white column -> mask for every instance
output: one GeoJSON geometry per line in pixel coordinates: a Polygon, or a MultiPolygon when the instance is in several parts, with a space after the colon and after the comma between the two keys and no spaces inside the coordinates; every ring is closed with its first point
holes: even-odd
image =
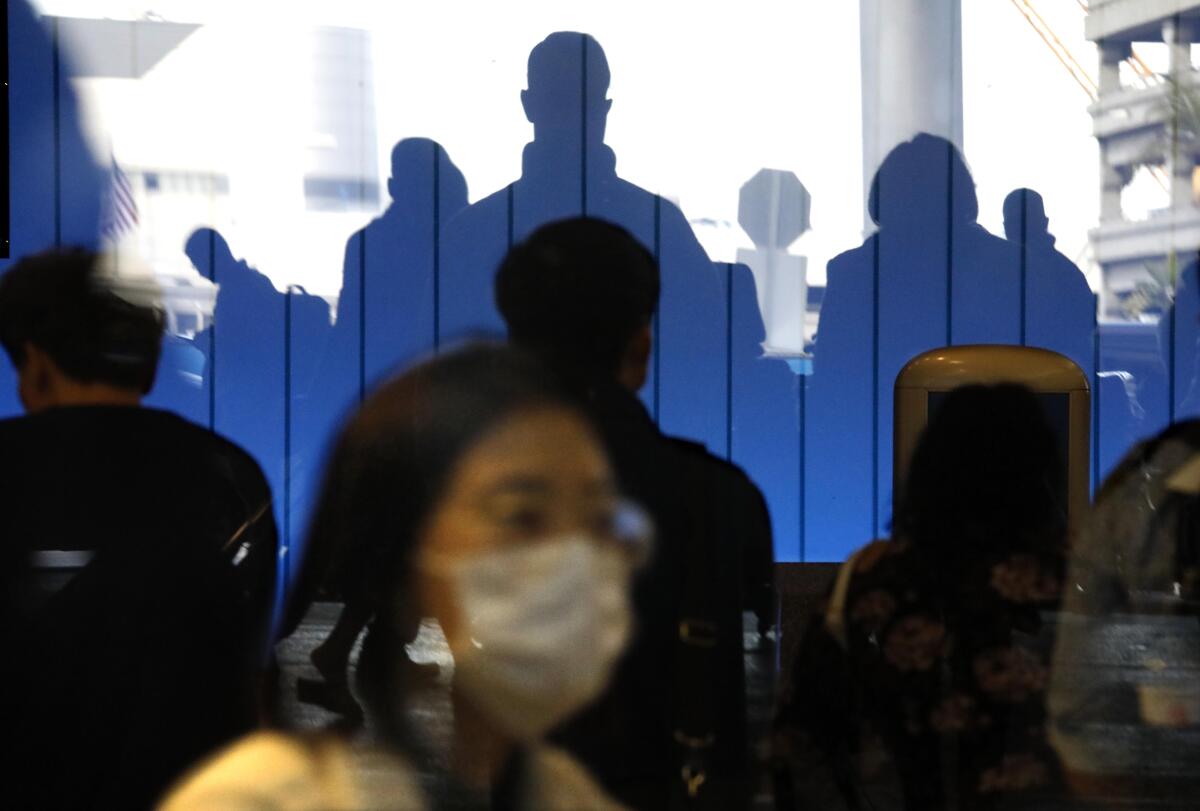
{"type": "MultiPolygon", "coordinates": [[[[1191,80],[1190,31],[1175,19],[1168,19],[1163,26],[1163,39],[1168,49],[1168,68],[1172,81],[1172,90],[1177,93],[1192,92],[1191,80]]],[[[1169,146],[1167,157],[1167,166],[1170,178],[1171,208],[1175,210],[1193,207],[1192,178],[1195,162],[1190,149],[1180,144],[1176,138],[1169,146]]],[[[1173,131],[1177,139],[1180,134],[1178,129],[1168,129],[1169,134],[1173,131]]],[[[1173,103],[1171,108],[1176,109],[1177,105],[1173,103]]]]}
{"type": "MultiPolygon", "coordinates": [[[[1121,203],[1121,191],[1128,181],[1128,173],[1111,165],[1106,144],[1101,140],[1099,153],[1100,169],[1100,222],[1118,221],[1123,218],[1121,203]]],[[[1100,42],[1098,49],[1100,60],[1099,83],[1099,103],[1103,103],[1106,96],[1117,92],[1121,89],[1120,76],[1120,65],[1131,53],[1130,43],[1124,42],[1100,42]]]]}
{"type": "Polygon", "coordinates": [[[864,190],[869,188],[872,177],[887,153],[895,146],[922,131],[944,137],[963,148],[961,30],[961,0],[860,0],[864,190]]]}

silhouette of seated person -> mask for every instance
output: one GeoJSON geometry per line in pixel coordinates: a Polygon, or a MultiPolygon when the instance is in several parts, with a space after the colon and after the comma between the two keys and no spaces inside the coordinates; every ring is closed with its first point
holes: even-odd
{"type": "Polygon", "coordinates": [[[163,325],[160,309],[119,296],[91,252],[73,248],[21,259],[0,281],[0,340],[18,373],[20,399],[28,414],[0,422],[0,537],[23,550],[85,550],[92,558],[57,593],[24,605],[17,647],[5,652],[20,687],[3,696],[8,733],[20,752],[9,750],[7,791],[16,808],[146,808],[176,775],[199,757],[255,724],[257,686],[264,663],[275,571],[275,535],[270,492],[256,463],[237,446],[175,415],[138,405],[154,381],[163,325]]]}
{"type": "Polygon", "coordinates": [[[682,788],[679,776],[682,763],[675,736],[678,731],[697,741],[715,734],[716,746],[698,753],[707,769],[706,796],[719,799],[719,807],[741,808],[745,762],[745,717],[741,614],[743,597],[740,577],[744,550],[770,544],[769,520],[761,494],[740,469],[710,454],[697,444],[671,439],[660,432],[635,394],[646,379],[653,341],[651,321],[659,296],[659,271],[653,256],[623,228],[594,218],[574,218],[542,226],[508,254],[495,277],[495,297],[514,344],[539,356],[593,417],[613,461],[622,490],[649,510],[657,529],[655,554],[633,589],[637,633],[606,694],[556,732],[554,739],[575,754],[619,800],[636,809],[665,809],[682,788]],[[680,624],[709,629],[701,647],[680,641],[680,624]]]}
{"type": "Polygon", "coordinates": [[[522,107],[534,130],[533,141],[523,149],[521,178],[470,206],[446,226],[441,243],[443,278],[440,315],[442,335],[452,338],[478,331],[499,331],[502,325],[490,293],[493,273],[507,250],[545,222],[584,214],[619,224],[655,253],[662,270],[662,299],[658,325],[661,407],[658,415],[670,432],[712,442],[715,432],[723,436],[723,393],[706,378],[723,366],[724,337],[711,327],[725,317],[721,277],[703,250],[683,215],[674,204],[617,176],[615,152],[603,142],[612,101],[607,95],[611,73],[604,51],[591,35],[576,32],[555,32],[532,49],[528,62],[528,87],[520,92],[522,107]]]}
{"type": "Polygon", "coordinates": [[[1055,248],[1055,238],[1048,230],[1049,222],[1041,195],[1031,189],[1019,188],[1008,194],[1003,203],[1004,230],[1007,240],[1019,248],[1025,275],[1025,344],[1059,352],[1074,361],[1091,380],[1094,363],[1093,339],[1095,318],[1095,299],[1084,275],[1073,262],[1055,248]]]}
{"type": "MultiPolygon", "coordinates": [[[[437,228],[467,206],[467,181],[438,143],[427,138],[407,138],[394,145],[391,155],[391,175],[386,183],[391,202],[386,210],[347,240],[335,327],[320,374],[320,423],[310,428],[324,442],[336,426],[337,417],[362,400],[370,384],[394,368],[434,349],[437,228]]],[[[328,589],[345,604],[330,635],[310,654],[322,680],[301,679],[298,684],[301,699],[340,713],[353,722],[361,719],[361,710],[348,690],[346,668],[354,643],[372,616],[363,590],[366,573],[356,568],[353,555],[335,554],[328,589]]]]}
{"type": "Polygon", "coordinates": [[[884,514],[889,500],[892,451],[892,388],[898,371],[914,356],[937,346],[977,343],[1020,344],[1020,255],[1014,246],[989,233],[977,223],[978,205],[973,179],[960,152],[947,139],[924,133],[892,149],[871,182],[867,211],[878,229],[859,247],[832,258],[827,267],[827,285],[817,332],[809,417],[810,469],[822,472],[813,482],[807,505],[811,517],[808,543],[815,560],[838,559],[864,534],[877,532],[870,516],[884,514]]]}
{"type": "Polygon", "coordinates": [[[866,545],[844,563],[823,611],[812,619],[798,647],[788,687],[776,719],[774,755],[791,768],[795,807],[936,809],[1049,808],[1038,802],[1061,792],[1058,760],[1046,737],[1046,700],[1052,640],[1042,612],[1056,610],[1062,591],[1066,544],[1066,507],[1048,484],[1063,470],[1054,435],[1035,396],[1021,385],[965,386],[952,391],[934,413],[917,446],[893,518],[891,539],[866,545]]]}

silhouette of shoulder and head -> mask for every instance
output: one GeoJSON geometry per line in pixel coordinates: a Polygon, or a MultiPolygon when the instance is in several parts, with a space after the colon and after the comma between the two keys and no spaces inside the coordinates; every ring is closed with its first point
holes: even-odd
{"type": "MultiPolygon", "coordinates": [[[[227,240],[219,231],[208,227],[196,228],[185,242],[184,251],[194,267],[219,285],[230,285],[243,288],[257,288],[257,292],[277,292],[268,278],[241,259],[236,259],[227,240]]],[[[218,306],[229,296],[218,296],[218,306]]]]}
{"type": "Polygon", "coordinates": [[[405,210],[415,209],[426,210],[431,209],[434,198],[431,194],[434,160],[439,168],[436,192],[441,210],[454,213],[466,206],[468,192],[466,180],[462,173],[449,159],[444,148],[432,139],[420,137],[402,139],[394,145],[391,154],[391,175],[387,181],[387,189],[393,204],[392,209],[405,210]]]}
{"type": "Polygon", "coordinates": [[[1048,231],[1049,220],[1045,213],[1043,197],[1037,192],[1028,188],[1018,188],[1008,194],[1003,203],[1004,230],[1007,239],[1018,244],[1026,244],[1033,245],[1045,243],[1052,245],[1055,239],[1048,231]]]}
{"type": "Polygon", "coordinates": [[[201,227],[192,232],[185,243],[184,252],[195,267],[202,272],[211,265],[220,266],[227,266],[237,264],[227,241],[222,234],[214,229],[207,227],[201,227]]]}
{"type": "Polygon", "coordinates": [[[99,255],[83,249],[53,250],[22,259],[0,279],[0,340],[18,372],[19,395],[25,410],[32,413],[64,405],[136,405],[152,389],[161,348],[163,317],[159,310],[126,300],[113,291],[98,274],[99,255]]]}
{"type": "Polygon", "coordinates": [[[660,295],[659,269],[654,257],[623,228],[601,220],[582,217],[546,224],[510,251],[498,271],[495,284],[495,300],[513,341],[548,359],[556,369],[573,377],[615,380],[634,393],[645,383],[652,339],[650,325],[660,295]]]}
{"type": "Polygon", "coordinates": [[[914,138],[895,147],[886,157],[873,178],[869,193],[868,210],[871,219],[882,229],[918,227],[932,220],[944,227],[948,217],[954,227],[974,225],[979,211],[975,185],[965,161],[958,149],[948,139],[922,132],[914,138]]]}
{"type": "Polygon", "coordinates": [[[521,100],[527,119],[534,125],[534,142],[549,147],[585,151],[599,147],[603,142],[608,113],[612,103],[607,94],[611,75],[605,54],[599,43],[591,35],[575,32],[557,32],[548,36],[531,51],[528,62],[528,88],[521,92],[521,100]]]}

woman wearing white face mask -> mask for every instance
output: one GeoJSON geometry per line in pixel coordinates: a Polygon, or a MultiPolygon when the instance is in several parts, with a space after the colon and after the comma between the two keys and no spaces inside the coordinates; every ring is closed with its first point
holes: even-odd
{"type": "Polygon", "coordinates": [[[646,521],[618,498],[610,466],[590,426],[531,361],[506,349],[474,347],[422,364],[379,390],[345,429],[333,455],[309,543],[315,569],[332,545],[357,544],[370,558],[376,619],[364,645],[359,674],[380,740],[371,745],[258,734],[208,764],[169,795],[162,809],[432,809],[441,807],[515,809],[614,809],[618,807],[570,757],[541,743],[542,734],[590,701],[603,686],[631,631],[627,591],[634,565],[645,555],[646,521]],[[447,758],[429,753],[428,734],[412,721],[405,700],[405,641],[416,616],[434,616],[442,627],[455,661],[453,747],[447,758]],[[418,790],[413,762],[444,764],[432,792],[418,790]]]}

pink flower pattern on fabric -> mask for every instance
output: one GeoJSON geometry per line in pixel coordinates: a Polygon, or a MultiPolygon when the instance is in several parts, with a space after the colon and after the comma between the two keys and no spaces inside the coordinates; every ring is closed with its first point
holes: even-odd
{"type": "Polygon", "coordinates": [[[1019,703],[1045,691],[1049,675],[1047,668],[1030,652],[1013,646],[987,650],[977,656],[973,664],[974,673],[980,689],[996,700],[1012,703],[1019,703]]]}
{"type": "Polygon", "coordinates": [[[946,626],[940,622],[924,616],[912,615],[900,619],[888,633],[884,646],[884,654],[887,661],[900,672],[926,671],[931,669],[946,649],[946,626]]]}
{"type": "Polygon", "coordinates": [[[1000,596],[1009,601],[1018,604],[1042,603],[1058,599],[1061,590],[1059,581],[1044,570],[1035,557],[1031,555],[1016,555],[993,566],[991,573],[991,586],[1000,596]]]}

